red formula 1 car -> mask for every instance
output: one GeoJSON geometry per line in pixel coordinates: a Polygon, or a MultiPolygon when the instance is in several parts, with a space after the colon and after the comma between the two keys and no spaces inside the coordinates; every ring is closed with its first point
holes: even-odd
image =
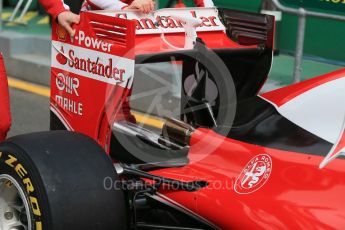
{"type": "MultiPolygon", "coordinates": [[[[134,12],[108,12],[104,11],[83,13],[74,38],[68,38],[66,31],[53,24],[51,96],[51,129],[55,131],[17,136],[0,143],[0,229],[248,229],[343,229],[345,225],[345,203],[341,197],[345,191],[345,161],[340,157],[345,147],[344,121],[345,111],[342,101],[345,97],[345,69],[260,95],[257,94],[266,80],[271,66],[274,28],[274,17],[245,13],[226,9],[202,8],[160,10],[151,15],[138,15],[134,12]],[[138,87],[150,86],[154,80],[165,83],[165,78],[172,75],[181,81],[179,112],[166,119],[160,133],[146,128],[136,121],[129,107],[133,82],[140,78],[146,82],[138,87]]],[[[153,95],[161,95],[165,87],[153,90],[153,95]]],[[[151,105],[161,104],[154,96],[151,105]]]]}

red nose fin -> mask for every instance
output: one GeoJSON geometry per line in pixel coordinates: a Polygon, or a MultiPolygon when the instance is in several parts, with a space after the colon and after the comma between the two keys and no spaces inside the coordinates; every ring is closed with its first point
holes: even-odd
{"type": "Polygon", "coordinates": [[[11,115],[10,110],[9,97],[8,84],[6,71],[2,54],[0,52],[0,141],[4,140],[6,137],[8,131],[9,131],[11,124],[11,115]]]}

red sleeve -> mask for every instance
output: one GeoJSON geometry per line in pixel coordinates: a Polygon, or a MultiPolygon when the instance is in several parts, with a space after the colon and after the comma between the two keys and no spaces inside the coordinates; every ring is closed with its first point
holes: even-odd
{"type": "Polygon", "coordinates": [[[64,4],[62,0],[39,0],[40,3],[51,16],[55,19],[60,13],[65,11],[69,9],[64,5],[64,4]]]}
{"type": "Polygon", "coordinates": [[[194,0],[194,3],[196,7],[204,7],[204,1],[202,0],[194,0]]]}
{"type": "Polygon", "coordinates": [[[134,0],[121,0],[122,2],[128,4],[126,5],[130,5],[134,0]]]}
{"type": "Polygon", "coordinates": [[[194,4],[198,7],[214,7],[214,4],[212,0],[194,0],[194,4]]]}

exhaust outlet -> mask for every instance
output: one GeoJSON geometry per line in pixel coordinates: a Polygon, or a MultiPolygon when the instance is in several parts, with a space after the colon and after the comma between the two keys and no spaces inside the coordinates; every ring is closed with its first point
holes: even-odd
{"type": "Polygon", "coordinates": [[[192,126],[181,121],[176,119],[170,118],[169,117],[163,127],[162,134],[164,138],[165,139],[182,146],[189,146],[190,140],[190,138],[192,134],[195,130],[192,126]]]}

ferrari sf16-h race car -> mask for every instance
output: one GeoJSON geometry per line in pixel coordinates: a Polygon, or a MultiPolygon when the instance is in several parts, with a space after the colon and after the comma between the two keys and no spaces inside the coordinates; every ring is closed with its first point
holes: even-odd
{"type": "MultiPolygon", "coordinates": [[[[181,9],[163,9],[148,15],[141,15],[134,11],[119,12],[99,11],[81,13],[81,23],[75,26],[76,34],[72,39],[58,24],[53,24],[51,78],[51,131],[17,136],[3,141],[0,145],[0,229],[253,229],[343,229],[345,225],[345,202],[341,196],[345,193],[345,162],[341,157],[345,144],[344,124],[345,110],[342,102],[345,97],[345,69],[259,95],[271,68],[275,24],[272,16],[247,13],[226,9],[204,8],[181,9]],[[179,112],[165,118],[162,128],[153,130],[136,121],[129,107],[133,87],[141,77],[141,87],[150,86],[155,81],[166,82],[169,75],[180,81],[179,112]]],[[[153,94],[160,95],[166,88],[153,90],[153,94]]],[[[153,99],[152,106],[162,102],[153,99]]]]}

